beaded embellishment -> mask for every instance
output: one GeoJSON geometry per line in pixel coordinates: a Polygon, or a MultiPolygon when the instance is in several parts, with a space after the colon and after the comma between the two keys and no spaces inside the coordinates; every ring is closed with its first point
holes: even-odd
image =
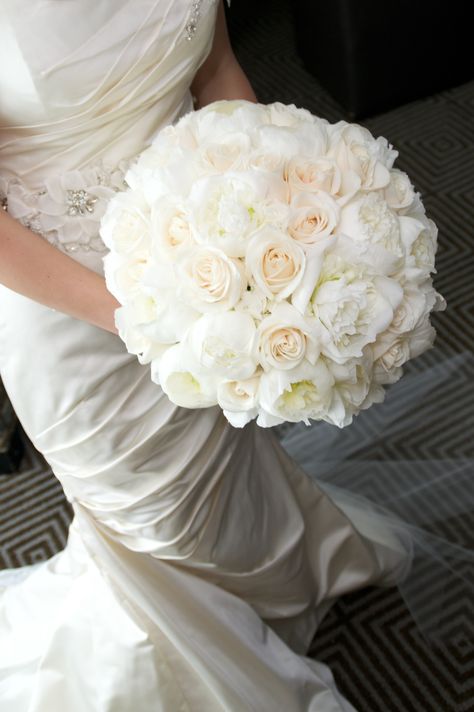
{"type": "Polygon", "coordinates": [[[48,179],[44,185],[33,191],[17,178],[8,179],[0,176],[0,206],[23,225],[42,236],[52,244],[66,253],[72,253],[80,251],[104,253],[108,251],[99,234],[100,221],[109,200],[115,193],[128,187],[123,179],[131,161],[123,160],[118,166],[110,167],[101,163],[89,168],[61,173],[48,179]]]}
{"type": "MultiPolygon", "coordinates": [[[[203,0],[193,0],[191,10],[187,19],[185,30],[185,39],[189,41],[193,39],[194,36],[197,29],[198,21],[200,16],[203,0]]],[[[227,0],[229,8],[232,0],[227,0]]]]}

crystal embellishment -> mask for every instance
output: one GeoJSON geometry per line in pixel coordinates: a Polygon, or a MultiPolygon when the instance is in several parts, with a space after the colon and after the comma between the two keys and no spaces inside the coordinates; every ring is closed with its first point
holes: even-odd
{"type": "Polygon", "coordinates": [[[186,35],[185,33],[186,40],[190,40],[193,38],[197,28],[197,23],[199,18],[202,0],[194,0],[192,6],[191,11],[186,24],[185,29],[186,35]]]}
{"type": "Polygon", "coordinates": [[[93,196],[86,191],[81,189],[82,190],[66,190],[66,199],[68,207],[67,214],[71,216],[80,215],[84,215],[88,213],[93,213],[95,204],[97,202],[97,198],[93,196]]]}

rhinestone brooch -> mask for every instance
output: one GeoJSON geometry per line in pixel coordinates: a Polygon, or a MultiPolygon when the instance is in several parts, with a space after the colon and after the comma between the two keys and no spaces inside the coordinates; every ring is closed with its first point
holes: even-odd
{"type": "Polygon", "coordinates": [[[91,194],[82,189],[79,190],[66,190],[66,199],[68,207],[67,212],[68,215],[72,216],[89,214],[93,212],[96,201],[97,203],[97,198],[92,196],[91,194]]]}

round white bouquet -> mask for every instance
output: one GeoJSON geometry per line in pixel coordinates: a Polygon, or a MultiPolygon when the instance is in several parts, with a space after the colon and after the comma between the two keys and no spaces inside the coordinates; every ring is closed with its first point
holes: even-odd
{"type": "Polygon", "coordinates": [[[125,175],[129,189],[113,197],[101,222],[101,237],[110,250],[103,259],[107,287],[122,305],[115,313],[115,324],[129,352],[151,367],[151,377],[174,403],[191,409],[219,405],[232,426],[241,427],[254,418],[259,426],[268,427],[287,421],[323,420],[344,428],[360,410],[384,399],[384,385],[396,382],[402,374],[402,364],[432,346],[435,333],[429,319],[431,310],[445,308],[445,302],[432,286],[437,238],[437,227],[429,218],[408,176],[392,166],[398,154],[383,136],[376,139],[363,127],[343,121],[332,124],[296,106],[279,103],[264,105],[241,100],[216,102],[182,117],[176,124],[164,127],[125,175]]]}

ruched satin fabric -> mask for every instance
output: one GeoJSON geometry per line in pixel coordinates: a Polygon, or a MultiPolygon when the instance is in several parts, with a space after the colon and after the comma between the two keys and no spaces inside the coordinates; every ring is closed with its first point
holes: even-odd
{"type": "MultiPolygon", "coordinates": [[[[381,517],[346,501],[329,498],[286,452],[272,429],[258,428],[254,421],[242,429],[232,428],[218,408],[188,411],[171,403],[117,336],[48,308],[0,285],[0,375],[25,431],[50,464],[75,511],[66,548],[47,561],[20,569],[0,572],[0,708],[5,712],[256,711],[332,712],[355,709],[338,691],[329,667],[305,655],[320,622],[338,596],[368,585],[392,586],[404,578],[411,564],[410,542],[390,533],[381,517]]],[[[193,3],[173,0],[44,1],[0,0],[0,45],[9,62],[0,64],[0,176],[20,178],[33,189],[52,173],[84,168],[98,157],[117,162],[138,154],[161,127],[193,108],[189,85],[212,44],[218,2],[203,0],[193,40],[183,34],[193,3]]],[[[88,266],[102,273],[100,255],[88,254],[88,266]]]]}

